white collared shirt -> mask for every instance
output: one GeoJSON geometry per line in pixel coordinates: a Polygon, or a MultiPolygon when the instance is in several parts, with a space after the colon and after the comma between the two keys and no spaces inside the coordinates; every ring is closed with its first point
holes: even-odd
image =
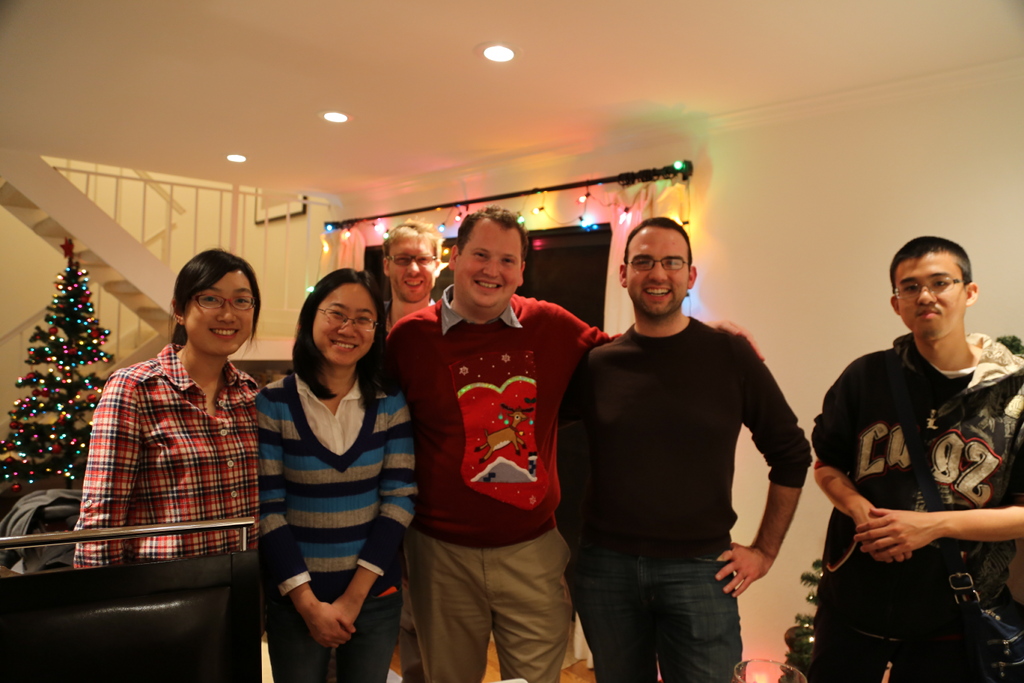
{"type": "Polygon", "coordinates": [[[301,404],[310,428],[321,444],[336,454],[344,454],[354,443],[361,429],[365,412],[361,403],[362,395],[356,380],[349,392],[343,397],[334,413],[318,398],[301,378],[296,375],[296,384],[301,404]]]}
{"type": "MultiPolygon", "coordinates": [[[[452,327],[461,322],[472,323],[456,311],[451,305],[454,294],[454,284],[448,286],[444,291],[442,295],[441,317],[442,335],[446,334],[452,327]]],[[[510,327],[517,328],[523,328],[509,303],[498,317],[489,322],[496,320],[500,320],[510,327]]]]}

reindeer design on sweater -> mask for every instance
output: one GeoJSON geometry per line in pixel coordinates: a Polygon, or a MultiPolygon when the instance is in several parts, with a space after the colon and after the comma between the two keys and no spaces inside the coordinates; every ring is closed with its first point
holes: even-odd
{"type": "Polygon", "coordinates": [[[477,447],[474,451],[488,450],[480,459],[481,464],[485,462],[498,450],[512,444],[517,455],[520,453],[520,446],[526,444],[515,429],[519,424],[527,419],[527,414],[533,412],[534,408],[513,408],[503,403],[500,406],[507,411],[510,423],[505,427],[489,434],[485,429],[485,443],[477,447]]]}

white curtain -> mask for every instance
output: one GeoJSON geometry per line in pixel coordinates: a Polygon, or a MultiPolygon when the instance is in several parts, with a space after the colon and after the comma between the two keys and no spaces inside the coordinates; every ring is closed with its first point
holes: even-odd
{"type": "Polygon", "coordinates": [[[363,270],[366,245],[365,236],[357,229],[346,229],[327,232],[320,235],[323,248],[320,261],[320,277],[340,268],[351,268],[358,271],[363,270]]]}
{"type": "Polygon", "coordinates": [[[628,211],[628,219],[620,222],[618,218],[612,220],[612,233],[606,281],[604,320],[604,330],[613,335],[625,332],[634,321],[632,303],[626,291],[620,284],[620,266],[623,262],[626,238],[631,230],[643,220],[655,216],[665,216],[681,223],[689,213],[686,184],[671,180],[661,180],[650,183],[625,187],[613,195],[614,216],[622,216],[624,211],[628,211]]]}

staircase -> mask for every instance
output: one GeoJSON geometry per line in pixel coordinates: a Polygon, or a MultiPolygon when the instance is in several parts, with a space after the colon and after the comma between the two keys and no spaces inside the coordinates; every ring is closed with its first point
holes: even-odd
{"type": "MultiPolygon", "coordinates": [[[[174,275],[189,258],[206,248],[221,247],[248,259],[258,275],[263,296],[259,330],[253,343],[245,345],[233,359],[252,364],[289,362],[296,318],[309,286],[334,267],[328,243],[323,240],[324,222],[337,219],[330,212],[336,201],[283,194],[266,194],[261,190],[69,161],[41,158],[36,154],[0,149],[0,206],[61,253],[65,238],[74,241],[76,258],[89,272],[99,320],[113,332],[104,349],[115,353],[115,362],[96,369],[101,375],[155,356],[169,339],[174,275]]],[[[6,345],[22,354],[26,337],[43,316],[17,323],[0,319],[0,358],[6,345]]],[[[14,375],[13,367],[3,366],[0,378],[14,375]]]]}
{"type": "Polygon", "coordinates": [[[135,314],[149,329],[133,337],[132,349],[118,356],[116,366],[103,368],[108,371],[155,356],[167,341],[174,273],[141,243],[112,219],[61,174],[36,155],[0,149],[0,205],[60,252],[65,239],[73,240],[76,248],[75,258],[89,271],[94,289],[101,287],[135,314]]]}

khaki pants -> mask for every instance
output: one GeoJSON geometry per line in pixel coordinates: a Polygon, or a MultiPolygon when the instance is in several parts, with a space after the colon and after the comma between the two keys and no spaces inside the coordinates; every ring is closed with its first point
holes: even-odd
{"type": "Polygon", "coordinates": [[[425,683],[422,660],[409,596],[407,579],[404,583],[403,605],[401,615],[399,636],[398,640],[399,644],[402,683],[425,683]]]}
{"type": "Polygon", "coordinates": [[[529,542],[496,548],[474,548],[441,542],[410,528],[404,541],[409,573],[409,591],[426,678],[429,683],[474,683],[481,680],[486,670],[488,640],[493,631],[502,678],[523,678],[530,683],[558,683],[567,646],[571,609],[563,573],[569,558],[569,549],[556,529],[529,542]]]}

